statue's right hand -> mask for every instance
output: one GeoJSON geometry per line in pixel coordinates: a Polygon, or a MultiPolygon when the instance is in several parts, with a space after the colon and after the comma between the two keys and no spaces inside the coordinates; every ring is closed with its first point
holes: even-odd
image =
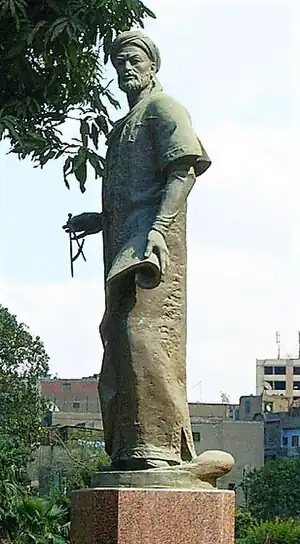
{"type": "Polygon", "coordinates": [[[94,234],[100,232],[102,229],[102,213],[83,213],[78,215],[70,217],[66,224],[62,227],[67,234],[74,233],[82,233],[78,235],[77,234],[77,238],[82,238],[88,235],[94,234]]]}

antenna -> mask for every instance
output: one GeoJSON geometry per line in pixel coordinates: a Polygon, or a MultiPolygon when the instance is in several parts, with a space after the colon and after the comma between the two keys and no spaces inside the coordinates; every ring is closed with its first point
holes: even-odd
{"type": "Polygon", "coordinates": [[[222,404],[228,404],[230,403],[230,399],[228,395],[225,393],[221,391],[220,393],[221,397],[221,400],[222,404]]]}
{"type": "MultiPolygon", "coordinates": [[[[277,352],[277,359],[279,360],[281,355],[280,340],[280,332],[278,331],[276,331],[276,336],[277,352]]],[[[300,341],[300,332],[299,334],[299,343],[300,341]]]]}
{"type": "Polygon", "coordinates": [[[201,403],[202,401],[202,381],[200,381],[194,385],[193,388],[193,389],[197,387],[199,388],[199,401],[196,401],[201,403]]]}

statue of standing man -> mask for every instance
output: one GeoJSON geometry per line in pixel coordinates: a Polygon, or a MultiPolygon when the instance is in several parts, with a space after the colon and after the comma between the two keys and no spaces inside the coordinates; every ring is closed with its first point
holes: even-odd
{"type": "Polygon", "coordinates": [[[106,166],[102,186],[102,214],[83,214],[73,217],[65,227],[67,231],[82,232],[81,236],[103,231],[105,289],[105,312],[100,328],[104,351],[103,361],[99,384],[106,452],[111,457],[111,470],[130,471],[169,467],[193,460],[196,456],[193,443],[186,391],[186,200],[196,180],[212,164],[193,129],[188,113],[178,102],[164,93],[156,75],[160,68],[161,60],[159,50],[150,38],[137,31],[128,31],[119,35],[111,47],[111,61],[117,72],[119,88],[128,95],[129,113],[116,123],[107,140],[106,166]]]}

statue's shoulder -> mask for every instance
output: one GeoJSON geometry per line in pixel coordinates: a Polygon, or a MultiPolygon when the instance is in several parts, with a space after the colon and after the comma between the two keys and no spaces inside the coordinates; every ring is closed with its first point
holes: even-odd
{"type": "Polygon", "coordinates": [[[183,111],[187,113],[185,109],[182,104],[181,104],[176,100],[172,97],[165,93],[161,91],[155,93],[151,96],[149,100],[147,109],[149,113],[156,114],[162,114],[167,113],[169,114],[179,112],[183,112],[183,111]]]}
{"type": "Polygon", "coordinates": [[[164,109],[168,110],[176,108],[183,109],[184,109],[182,105],[174,98],[165,93],[161,91],[158,92],[153,94],[150,98],[148,104],[148,108],[151,110],[164,110],[164,109]]]}

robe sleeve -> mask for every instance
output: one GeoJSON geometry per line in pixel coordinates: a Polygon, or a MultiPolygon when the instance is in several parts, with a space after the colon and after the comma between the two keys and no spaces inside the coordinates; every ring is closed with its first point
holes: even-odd
{"type": "Polygon", "coordinates": [[[211,162],[205,150],[195,132],[193,128],[189,114],[183,106],[173,99],[163,93],[156,93],[149,105],[147,118],[152,136],[159,169],[163,171],[175,161],[182,159],[191,158],[191,163],[194,164],[196,176],[201,175],[210,166],[211,162]]]}

